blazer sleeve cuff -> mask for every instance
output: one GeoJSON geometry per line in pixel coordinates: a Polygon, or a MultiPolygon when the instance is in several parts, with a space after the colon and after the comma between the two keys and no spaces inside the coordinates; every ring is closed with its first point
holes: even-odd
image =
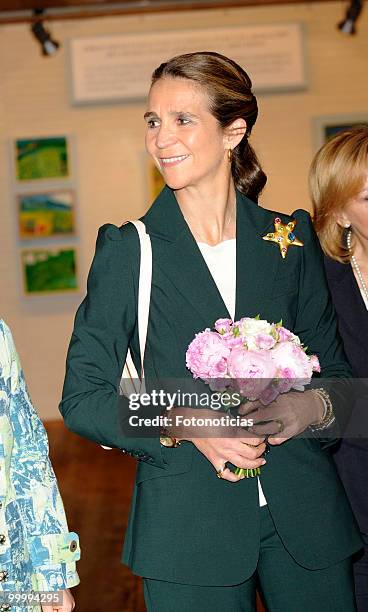
{"type": "Polygon", "coordinates": [[[78,535],[73,531],[68,533],[57,533],[32,536],[29,539],[29,550],[32,564],[34,568],[38,568],[50,565],[74,563],[80,559],[80,548],[78,535]]]}
{"type": "Polygon", "coordinates": [[[170,453],[175,452],[176,449],[169,449],[161,445],[159,438],[131,438],[133,439],[126,438],[124,442],[124,446],[121,450],[125,453],[140,461],[146,462],[156,467],[164,469],[170,464],[170,453]]]}

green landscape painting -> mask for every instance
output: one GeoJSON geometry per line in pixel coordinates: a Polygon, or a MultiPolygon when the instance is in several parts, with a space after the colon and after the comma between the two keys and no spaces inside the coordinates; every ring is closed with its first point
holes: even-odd
{"type": "Polygon", "coordinates": [[[25,293],[28,294],[77,291],[78,287],[76,264],[76,256],[75,249],[71,247],[61,247],[63,248],[43,249],[31,249],[22,251],[22,260],[24,284],[25,293]]]}
{"type": "Polygon", "coordinates": [[[69,164],[68,145],[66,137],[45,137],[47,138],[27,139],[20,139],[15,141],[15,148],[16,176],[19,181],[25,181],[41,179],[61,178],[65,178],[69,176],[69,164]]]}
{"type": "Polygon", "coordinates": [[[57,191],[50,193],[40,193],[34,194],[18,195],[18,218],[19,234],[21,239],[30,239],[75,234],[73,193],[70,189],[65,191],[57,191]]]}

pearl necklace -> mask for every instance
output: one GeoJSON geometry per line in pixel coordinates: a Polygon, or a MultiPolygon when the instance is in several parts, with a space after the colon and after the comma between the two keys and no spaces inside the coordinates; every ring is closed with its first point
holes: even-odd
{"type": "MultiPolygon", "coordinates": [[[[357,276],[360,282],[361,288],[365,298],[366,303],[368,304],[368,289],[357,261],[355,255],[351,254],[351,255],[350,259],[357,276]]],[[[351,252],[351,230],[350,230],[347,235],[347,246],[350,252],[351,252]]]]}

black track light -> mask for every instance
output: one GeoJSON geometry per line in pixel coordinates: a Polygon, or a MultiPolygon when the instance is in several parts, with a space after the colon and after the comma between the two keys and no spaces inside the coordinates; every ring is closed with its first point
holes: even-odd
{"type": "Polygon", "coordinates": [[[45,28],[43,20],[44,13],[44,9],[35,9],[34,14],[36,18],[31,27],[32,32],[35,37],[41,45],[43,55],[48,56],[55,54],[60,46],[58,42],[52,38],[51,33],[45,28]]]}
{"type": "Polygon", "coordinates": [[[355,25],[357,21],[362,10],[362,0],[352,0],[352,1],[346,12],[345,19],[339,23],[338,23],[337,27],[344,33],[350,35],[355,35],[356,31],[355,25]]]}

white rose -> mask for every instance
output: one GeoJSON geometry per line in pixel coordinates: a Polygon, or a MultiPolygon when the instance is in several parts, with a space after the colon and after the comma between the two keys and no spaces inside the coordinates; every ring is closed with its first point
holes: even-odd
{"type": "Polygon", "coordinates": [[[272,329],[270,324],[266,320],[262,320],[251,318],[242,318],[239,322],[239,329],[241,336],[255,336],[259,334],[270,334],[272,329]]]}

